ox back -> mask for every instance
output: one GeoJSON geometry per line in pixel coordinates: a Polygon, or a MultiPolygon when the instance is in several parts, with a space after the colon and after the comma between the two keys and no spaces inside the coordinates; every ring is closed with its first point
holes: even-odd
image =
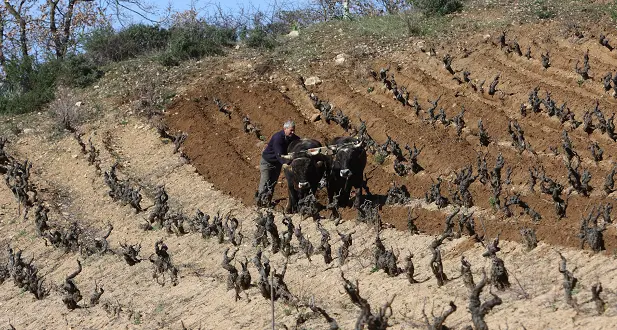
{"type": "Polygon", "coordinates": [[[312,156],[301,152],[312,148],[323,147],[319,141],[312,139],[301,139],[292,142],[288,148],[288,155],[295,154],[290,163],[285,165],[283,169],[287,181],[289,198],[286,213],[294,213],[298,212],[298,201],[310,193],[315,194],[319,185],[319,182],[326,172],[328,167],[329,161],[328,156],[321,154],[312,156]]]}
{"type": "Polygon", "coordinates": [[[329,145],[336,146],[332,162],[331,170],[328,182],[328,193],[329,201],[332,202],[335,195],[339,195],[338,202],[338,206],[348,206],[350,202],[350,195],[352,187],[356,189],[356,198],[354,203],[356,207],[360,207],[362,189],[364,186],[363,174],[367,161],[367,154],[365,149],[356,138],[349,137],[337,137],[331,141],[329,145]]]}

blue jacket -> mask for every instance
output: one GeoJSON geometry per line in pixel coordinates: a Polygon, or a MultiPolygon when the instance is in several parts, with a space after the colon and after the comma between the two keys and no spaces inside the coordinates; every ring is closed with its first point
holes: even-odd
{"type": "Polygon", "coordinates": [[[280,157],[282,155],[286,155],[289,144],[293,141],[301,139],[297,135],[293,134],[292,136],[288,137],[284,135],[284,130],[281,130],[273,135],[267,145],[262,154],[263,158],[270,163],[276,166],[281,166],[288,161],[280,157]]]}

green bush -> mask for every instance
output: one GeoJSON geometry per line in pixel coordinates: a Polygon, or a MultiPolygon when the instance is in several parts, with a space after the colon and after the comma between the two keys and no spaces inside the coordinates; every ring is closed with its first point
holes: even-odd
{"type": "Polygon", "coordinates": [[[42,64],[34,63],[29,59],[24,60],[20,60],[7,61],[5,78],[0,89],[0,113],[14,113],[12,114],[24,113],[38,110],[54,98],[54,92],[57,75],[60,70],[59,62],[55,61],[49,61],[42,64]]]}
{"type": "Polygon", "coordinates": [[[258,27],[247,31],[246,40],[246,45],[251,48],[272,49],[276,46],[276,42],[273,36],[267,32],[264,28],[258,27]]]}
{"type": "Polygon", "coordinates": [[[489,203],[491,206],[493,210],[497,210],[497,199],[494,197],[490,197],[489,199],[489,203]]]}
{"type": "Polygon", "coordinates": [[[374,160],[377,164],[382,165],[385,161],[387,157],[387,154],[381,151],[378,151],[374,156],[374,160]]]}
{"type": "Polygon", "coordinates": [[[89,86],[103,76],[103,72],[96,65],[92,59],[84,54],[72,55],[64,61],[61,66],[61,70],[59,74],[59,83],[71,87],[79,87],[81,88],[89,86]]]}
{"type": "Polygon", "coordinates": [[[205,56],[224,55],[223,48],[232,45],[235,40],[235,31],[232,29],[215,27],[200,22],[197,22],[175,27],[170,30],[171,32],[168,51],[168,56],[178,61],[201,58],[205,56]]]}
{"type": "Polygon", "coordinates": [[[555,17],[556,13],[553,9],[549,7],[545,0],[537,0],[533,3],[534,9],[534,13],[537,18],[542,19],[550,19],[555,17]]]}
{"type": "Polygon", "coordinates": [[[441,16],[456,12],[460,10],[463,6],[461,0],[408,0],[412,5],[417,8],[427,16],[432,16],[437,15],[441,16]]]}
{"type": "Polygon", "coordinates": [[[175,58],[170,52],[166,52],[159,54],[156,58],[160,64],[166,67],[178,66],[180,63],[179,59],[175,58]]]}
{"type": "Polygon", "coordinates": [[[106,63],[110,61],[116,62],[135,57],[154,51],[163,50],[167,45],[169,40],[170,34],[168,30],[155,26],[151,26],[143,24],[137,24],[130,26],[123,30],[116,32],[110,27],[99,29],[90,34],[86,39],[84,43],[84,48],[89,55],[97,61],[102,63],[106,63]]]}

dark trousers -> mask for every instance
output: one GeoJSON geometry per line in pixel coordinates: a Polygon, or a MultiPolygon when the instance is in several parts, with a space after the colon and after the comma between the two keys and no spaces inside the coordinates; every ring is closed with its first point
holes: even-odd
{"type": "Polygon", "coordinates": [[[282,165],[280,164],[273,164],[269,162],[262,157],[260,161],[260,171],[261,175],[258,189],[258,193],[260,196],[264,193],[269,189],[271,190],[272,196],[274,192],[274,189],[281,171],[282,165]]]}

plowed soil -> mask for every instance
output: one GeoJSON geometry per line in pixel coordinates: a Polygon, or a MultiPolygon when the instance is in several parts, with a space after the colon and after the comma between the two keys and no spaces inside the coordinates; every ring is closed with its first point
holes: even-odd
{"type": "MultiPolygon", "coordinates": [[[[544,99],[548,92],[558,107],[565,103],[577,120],[582,121],[584,112],[593,110],[596,100],[607,118],[611,116],[617,103],[612,91],[604,92],[600,77],[612,70],[616,55],[597,42],[600,30],[585,31],[585,37],[579,38],[559,24],[542,23],[510,28],[506,34],[507,43],[516,40],[524,51],[530,46],[531,60],[500,48],[497,33],[472,35],[458,41],[432,42],[437,56],[427,55],[422,40],[414,40],[414,46],[374,58],[344,54],[346,61],[338,65],[332,60],[313,65],[301,72],[290,74],[273,66],[264,75],[257,72],[264,67],[257,61],[233,62],[212,72],[209,77],[194,82],[194,87],[170,106],[167,121],[171,127],[189,134],[183,148],[197,170],[218,189],[251,205],[259,178],[258,164],[264,143],[254,136],[243,132],[241,120],[245,114],[261,129],[266,141],[288,118],[298,122],[297,134],[324,141],[347,134],[337,123],[311,120],[319,111],[314,108],[308,95],[312,93],[343,111],[357,128],[360,119],[366,121],[369,134],[380,144],[390,137],[403,148],[407,144],[423,147],[418,163],[426,169],[416,175],[398,176],[393,169],[393,156],[380,165],[371,156],[366,171],[371,193],[384,196],[393,183],[407,186],[412,198],[421,199],[438,177],[447,178],[441,192],[448,197],[454,172],[470,164],[477,172],[477,155],[485,154],[490,172],[499,153],[504,157],[505,168],[512,168],[511,183],[503,186],[502,200],[516,193],[543,218],[537,223],[516,208],[515,217],[509,218],[492,208],[490,183],[475,182],[471,186],[477,217],[483,218],[486,231],[492,235],[500,233],[504,239],[520,240],[519,228],[535,228],[539,241],[573,247],[581,245],[578,237],[581,217],[588,214],[594,206],[609,203],[614,200],[601,189],[613,165],[616,144],[606,135],[597,130],[590,134],[547,115],[545,110],[535,114],[529,108],[525,117],[520,113],[521,104],[528,104],[529,92],[539,87],[539,97],[544,99]],[[566,131],[581,159],[580,173],[585,169],[591,173],[593,192],[588,198],[569,189],[562,140],[562,131],[566,131]],[[566,187],[563,197],[568,203],[566,217],[558,220],[550,194],[542,194],[538,185],[532,193],[528,187],[529,169],[535,166],[544,168],[548,176],[566,187]],[[393,77],[399,87],[404,87],[410,92],[410,103],[415,96],[424,110],[416,117],[414,109],[395,100],[391,91],[370,76],[369,70],[379,71],[389,67],[388,78],[393,77]],[[426,110],[439,97],[438,109],[443,108],[449,120],[464,108],[466,127],[458,138],[455,125],[430,124],[426,110]],[[508,129],[509,120],[518,120],[533,151],[519,152],[512,144],[508,129]],[[588,49],[591,66],[591,79],[583,81],[573,68],[588,49]],[[453,57],[454,76],[462,80],[462,71],[469,71],[473,83],[458,83],[443,65],[442,58],[446,53],[453,57]],[[489,133],[492,142],[485,148],[479,144],[477,124],[480,119],[489,133]],[[604,160],[595,163],[588,148],[592,142],[597,142],[604,151],[604,160]],[[298,81],[309,76],[319,77],[323,82],[304,89],[298,81]],[[214,98],[224,101],[232,111],[230,119],[217,109],[214,98]],[[495,95],[488,95],[489,85],[498,74],[500,78],[495,95]],[[551,66],[544,70],[540,55],[550,51],[551,66]],[[484,91],[475,91],[471,86],[483,81],[484,91]]],[[[442,232],[444,213],[431,211],[417,220],[420,230],[430,234],[442,232]]],[[[382,219],[400,229],[405,229],[407,208],[384,206],[382,219]]],[[[617,247],[616,231],[612,226],[604,234],[608,252],[617,247]]],[[[286,184],[283,175],[276,191],[276,198],[286,199],[286,184]]],[[[355,219],[355,212],[346,212],[347,218],[355,219]]]]}

